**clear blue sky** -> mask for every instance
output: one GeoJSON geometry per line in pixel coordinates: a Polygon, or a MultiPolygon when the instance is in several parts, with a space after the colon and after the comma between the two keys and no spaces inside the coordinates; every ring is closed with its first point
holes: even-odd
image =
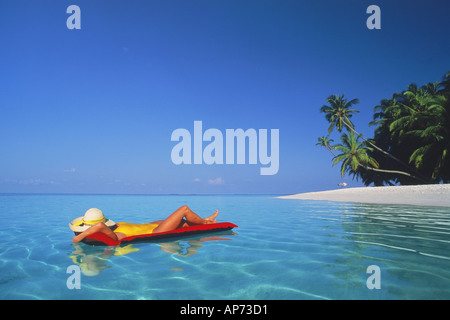
{"type": "Polygon", "coordinates": [[[282,194],[331,189],[343,180],[354,186],[361,185],[347,177],[341,180],[338,167],[331,167],[331,154],[315,145],[318,137],[327,134],[328,125],[319,110],[329,95],[345,93],[348,98],[360,98],[359,113],[353,119],[357,128],[367,136],[373,136],[373,127],[369,127],[375,105],[414,82],[419,85],[440,80],[450,66],[449,2],[433,0],[407,1],[322,0],[312,1],[241,0],[105,1],[101,0],[43,1],[1,0],[0,8],[0,192],[125,193],[275,193],[282,194]],[[175,144],[170,138],[174,129],[185,128],[193,133],[194,120],[202,120],[204,128],[229,129],[280,129],[279,172],[271,176],[260,175],[260,165],[173,165],[170,155],[175,144]],[[73,3],[81,8],[81,30],[68,30],[66,8],[73,3]],[[375,3],[381,8],[381,30],[368,30],[366,8],[375,3]]]}

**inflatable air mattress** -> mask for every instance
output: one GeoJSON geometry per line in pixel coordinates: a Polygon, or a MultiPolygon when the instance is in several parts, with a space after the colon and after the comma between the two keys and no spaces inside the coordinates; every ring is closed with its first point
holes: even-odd
{"type": "Polygon", "coordinates": [[[230,230],[238,226],[228,222],[224,222],[220,223],[199,225],[177,229],[172,231],[165,232],[131,236],[123,238],[119,241],[114,240],[101,233],[96,233],[86,237],[82,242],[92,245],[117,246],[123,244],[125,244],[142,241],[158,240],[162,239],[192,235],[213,232],[230,230]]]}

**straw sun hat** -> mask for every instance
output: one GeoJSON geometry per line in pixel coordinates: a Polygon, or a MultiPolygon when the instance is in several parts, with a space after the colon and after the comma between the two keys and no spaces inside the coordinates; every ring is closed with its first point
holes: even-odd
{"type": "Polygon", "coordinates": [[[103,214],[102,211],[96,208],[91,208],[85,212],[84,216],[76,218],[69,223],[69,227],[72,231],[77,232],[82,232],[86,230],[92,226],[100,222],[104,222],[106,226],[110,227],[115,225],[115,222],[109,219],[106,219],[103,214]]]}

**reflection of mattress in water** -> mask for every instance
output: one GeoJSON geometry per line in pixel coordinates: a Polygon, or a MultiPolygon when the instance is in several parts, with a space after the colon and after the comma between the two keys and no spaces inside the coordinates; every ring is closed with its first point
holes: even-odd
{"type": "Polygon", "coordinates": [[[172,231],[148,234],[138,235],[126,237],[119,241],[116,241],[101,233],[97,233],[87,236],[82,242],[92,245],[102,245],[115,246],[126,243],[143,241],[156,240],[191,235],[221,231],[231,230],[233,228],[237,227],[237,225],[227,222],[225,222],[212,224],[198,225],[177,229],[172,231]]]}

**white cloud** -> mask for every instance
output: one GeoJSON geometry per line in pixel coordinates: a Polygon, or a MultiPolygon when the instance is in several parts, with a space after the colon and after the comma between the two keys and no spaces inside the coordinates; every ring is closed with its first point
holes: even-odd
{"type": "Polygon", "coordinates": [[[76,172],[76,168],[72,168],[70,169],[64,170],[64,172],[69,173],[75,173],[76,172]]]}
{"type": "Polygon", "coordinates": [[[208,184],[213,185],[221,185],[225,184],[225,181],[220,177],[219,177],[215,179],[210,179],[208,180],[208,184]]]}
{"type": "Polygon", "coordinates": [[[30,185],[40,185],[46,183],[41,179],[29,179],[25,180],[19,181],[19,184],[30,185]]]}
{"type": "Polygon", "coordinates": [[[60,182],[53,180],[48,180],[29,178],[31,179],[22,180],[10,179],[6,179],[2,181],[0,181],[0,183],[4,184],[21,185],[34,185],[38,186],[43,185],[58,185],[61,183],[60,182]]]}
{"type": "Polygon", "coordinates": [[[198,178],[196,178],[192,181],[196,182],[200,182],[201,180],[198,178]]]}

